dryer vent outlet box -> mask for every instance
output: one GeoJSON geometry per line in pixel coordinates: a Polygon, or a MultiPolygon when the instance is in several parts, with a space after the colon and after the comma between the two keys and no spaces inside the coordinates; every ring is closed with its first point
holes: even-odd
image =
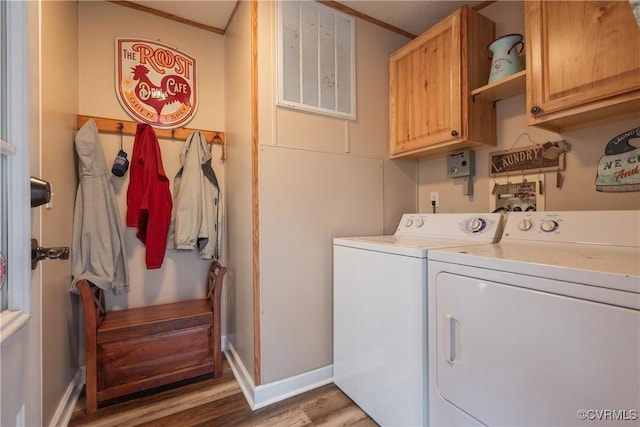
{"type": "Polygon", "coordinates": [[[448,154],[447,159],[447,177],[454,178],[472,176],[475,174],[475,160],[473,151],[462,151],[448,154]]]}

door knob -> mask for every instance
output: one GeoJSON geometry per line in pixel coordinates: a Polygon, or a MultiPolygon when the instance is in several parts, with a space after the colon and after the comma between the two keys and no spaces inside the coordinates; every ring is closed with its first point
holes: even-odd
{"type": "Polygon", "coordinates": [[[31,267],[33,271],[36,268],[39,261],[45,259],[58,259],[65,260],[69,258],[69,247],[60,247],[44,248],[39,246],[37,239],[31,239],[31,267]]]}
{"type": "Polygon", "coordinates": [[[31,207],[36,207],[50,202],[51,196],[51,186],[49,182],[35,177],[30,177],[31,203],[31,207]]]}

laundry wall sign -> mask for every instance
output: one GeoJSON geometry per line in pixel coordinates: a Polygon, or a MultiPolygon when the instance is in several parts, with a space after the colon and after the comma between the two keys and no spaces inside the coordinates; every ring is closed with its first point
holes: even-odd
{"type": "Polygon", "coordinates": [[[610,140],[605,147],[605,155],[600,159],[595,183],[597,191],[610,192],[625,192],[640,191],[640,127],[638,127],[618,135],[610,140]]]}
{"type": "Polygon", "coordinates": [[[116,85],[117,96],[124,109],[135,119],[158,128],[174,128],[182,126],[193,118],[197,107],[197,70],[195,58],[184,52],[159,42],[134,38],[117,38],[115,47],[116,85]]]}
{"type": "Polygon", "coordinates": [[[564,141],[557,141],[555,142],[548,142],[542,145],[536,145],[490,153],[489,157],[490,165],[490,174],[492,177],[528,171],[542,172],[563,170],[565,167],[565,153],[569,149],[569,145],[564,141]]]}

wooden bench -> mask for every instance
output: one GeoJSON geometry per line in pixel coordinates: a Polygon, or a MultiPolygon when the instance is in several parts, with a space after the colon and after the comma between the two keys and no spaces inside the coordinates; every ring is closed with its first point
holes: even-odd
{"type": "Polygon", "coordinates": [[[86,365],[86,412],[91,413],[96,411],[99,402],[211,373],[215,379],[222,375],[221,322],[220,308],[221,292],[226,269],[215,260],[210,267],[208,277],[207,297],[203,299],[114,311],[105,311],[104,291],[85,280],[78,281],[76,285],[80,293],[85,315],[86,365]]]}

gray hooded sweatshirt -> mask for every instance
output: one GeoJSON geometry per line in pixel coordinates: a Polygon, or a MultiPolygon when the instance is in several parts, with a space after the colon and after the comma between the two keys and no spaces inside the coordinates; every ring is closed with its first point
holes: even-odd
{"type": "Polygon", "coordinates": [[[128,272],[126,260],[125,236],[116,198],[110,179],[110,174],[106,164],[95,121],[91,118],[77,133],[75,143],[79,159],[79,186],[77,192],[74,216],[72,256],[73,291],[78,280],[85,279],[105,290],[110,290],[117,295],[129,292],[128,272]]]}

